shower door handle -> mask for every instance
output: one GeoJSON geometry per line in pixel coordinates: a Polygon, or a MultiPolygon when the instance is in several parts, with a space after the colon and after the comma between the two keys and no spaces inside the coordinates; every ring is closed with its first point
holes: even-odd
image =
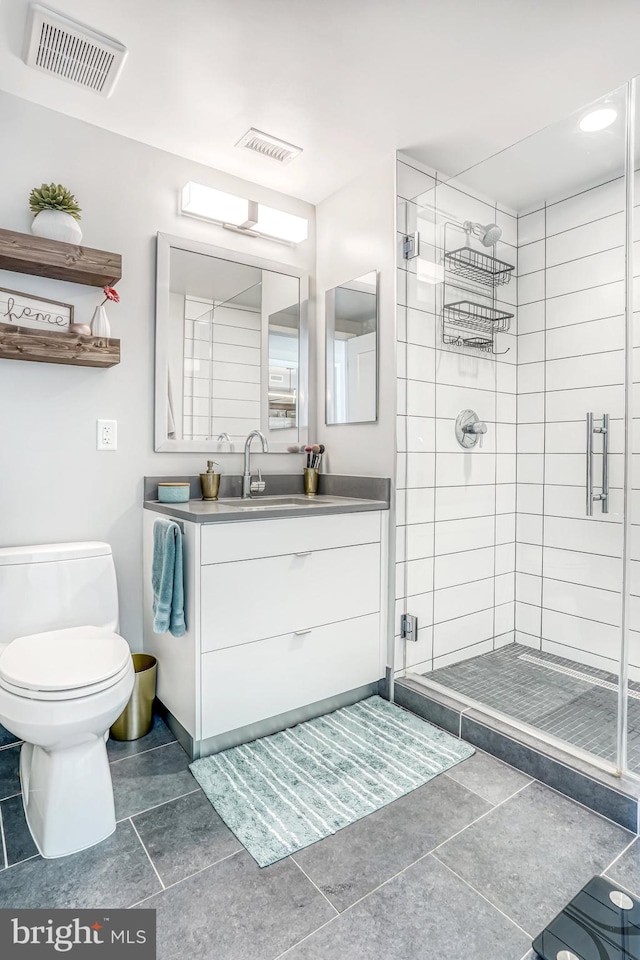
{"type": "Polygon", "coordinates": [[[602,414],[602,426],[594,426],[594,413],[587,413],[586,418],[586,516],[593,516],[593,504],[596,500],[602,504],[602,513],[608,513],[609,491],[609,414],[602,414]],[[594,434],[602,434],[602,486],[601,493],[593,494],[593,440],[594,434]]]}
{"type": "Polygon", "coordinates": [[[593,413],[587,413],[586,416],[586,516],[593,516],[593,413]]]}

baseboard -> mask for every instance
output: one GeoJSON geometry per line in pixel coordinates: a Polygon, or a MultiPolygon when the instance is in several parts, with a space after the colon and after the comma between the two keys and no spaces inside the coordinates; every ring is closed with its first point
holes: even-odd
{"type": "Polygon", "coordinates": [[[182,725],[160,700],[156,698],[154,705],[154,710],[164,721],[167,725],[187,754],[192,759],[197,759],[194,756],[194,740],[182,725]]]}
{"type": "Polygon", "coordinates": [[[303,722],[332,712],[342,707],[348,706],[377,694],[384,696],[380,691],[381,684],[386,686],[386,680],[379,680],[269,718],[199,741],[194,740],[161,702],[157,701],[158,711],[187,753],[193,760],[208,756],[239,745],[276,733],[303,722]]]}

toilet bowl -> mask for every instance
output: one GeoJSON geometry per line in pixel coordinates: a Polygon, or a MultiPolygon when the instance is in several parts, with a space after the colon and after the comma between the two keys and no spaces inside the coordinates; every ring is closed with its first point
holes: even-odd
{"type": "Polygon", "coordinates": [[[125,707],[133,689],[135,677],[128,643],[114,630],[117,625],[117,594],[110,548],[105,543],[50,545],[0,550],[0,610],[6,600],[7,612],[0,629],[0,723],[21,740],[20,775],[26,820],[40,854],[46,858],[66,856],[105,840],[116,827],[112,782],[105,741],[109,728],[125,707]],[[49,627],[32,633],[15,633],[19,625],[49,627]],[[96,616],[97,622],[80,622],[88,613],[96,616]],[[15,638],[6,637],[5,622],[9,623],[15,638]],[[36,603],[29,595],[34,586],[39,592],[36,603]]]}

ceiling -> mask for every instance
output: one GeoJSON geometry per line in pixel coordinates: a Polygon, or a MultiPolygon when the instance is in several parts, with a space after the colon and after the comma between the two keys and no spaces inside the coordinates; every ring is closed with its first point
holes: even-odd
{"type": "Polygon", "coordinates": [[[315,203],[333,192],[378,158],[398,148],[442,171],[454,175],[610,90],[640,71],[640,4],[635,0],[446,0],[261,0],[49,0],[51,7],[125,43],[131,52],[113,96],[107,100],[26,67],[21,58],[28,0],[1,0],[0,5],[0,89],[140,141],[315,203]],[[286,167],[233,146],[251,125],[305,148],[302,155],[286,167]]]}
{"type": "MultiPolygon", "coordinates": [[[[520,214],[614,178],[624,175],[626,138],[625,134],[626,88],[622,87],[584,109],[552,124],[452,178],[449,183],[496,200],[501,204],[520,214]],[[579,121],[593,109],[607,106],[616,110],[617,116],[611,126],[596,132],[582,132],[579,121]]],[[[640,139],[636,139],[636,159],[640,158],[640,139]]]]}

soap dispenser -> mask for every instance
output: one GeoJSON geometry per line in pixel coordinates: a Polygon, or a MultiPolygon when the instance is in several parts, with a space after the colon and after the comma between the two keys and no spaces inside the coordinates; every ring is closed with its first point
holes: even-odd
{"type": "Polygon", "coordinates": [[[216,501],[218,498],[220,479],[220,473],[213,470],[218,464],[214,461],[207,461],[207,472],[200,474],[200,480],[203,500],[208,501],[216,501]]]}

